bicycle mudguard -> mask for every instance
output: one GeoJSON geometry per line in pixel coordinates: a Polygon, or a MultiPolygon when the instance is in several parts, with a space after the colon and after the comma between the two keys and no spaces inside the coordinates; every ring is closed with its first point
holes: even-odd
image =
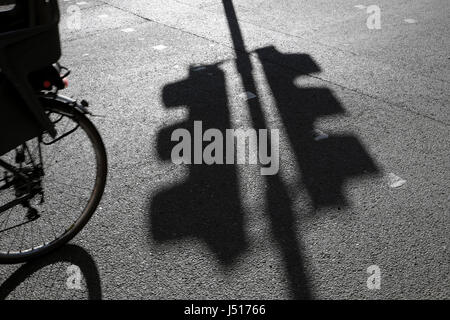
{"type": "Polygon", "coordinates": [[[89,113],[78,101],[60,94],[43,94],[39,96],[41,103],[47,107],[59,107],[77,109],[77,110],[82,112],[83,113],[89,113]]]}

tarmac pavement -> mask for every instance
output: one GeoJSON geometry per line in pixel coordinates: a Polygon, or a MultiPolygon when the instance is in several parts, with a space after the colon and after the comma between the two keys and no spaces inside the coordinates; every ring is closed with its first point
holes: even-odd
{"type": "Polygon", "coordinates": [[[276,299],[450,299],[449,224],[449,81],[449,2],[444,0],[380,1],[374,3],[357,1],[241,0],[228,1],[208,0],[101,0],[78,1],[61,1],[62,64],[71,69],[70,86],[64,94],[88,100],[96,117],[91,118],[102,134],[109,156],[109,176],[104,198],[92,220],[68,247],[40,261],[23,266],[0,266],[0,296],[12,299],[276,299]],[[280,170],[277,176],[261,176],[259,165],[176,165],[170,161],[170,133],[177,128],[191,128],[194,121],[202,121],[205,128],[279,129],[280,135],[280,170]],[[381,10],[381,29],[369,29],[367,7],[376,4],[381,10]],[[81,286],[73,289],[67,282],[72,265],[79,266],[83,275],[81,286]],[[380,289],[368,286],[370,266],[377,266],[381,272],[380,289]],[[313,139],[307,134],[319,129],[324,139],[313,139]],[[254,94],[246,100],[246,91],[254,94]]]}

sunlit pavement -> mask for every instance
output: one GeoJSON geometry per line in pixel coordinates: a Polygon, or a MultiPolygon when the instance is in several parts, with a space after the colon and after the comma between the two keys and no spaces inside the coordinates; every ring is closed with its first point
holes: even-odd
{"type": "Polygon", "coordinates": [[[109,154],[109,178],[106,193],[94,218],[66,250],[28,266],[0,266],[0,297],[62,299],[80,298],[129,299],[281,299],[300,298],[323,299],[450,299],[448,169],[449,139],[449,1],[350,1],[190,0],[93,0],[89,1],[61,1],[62,63],[71,69],[70,87],[65,94],[89,100],[109,154]],[[274,176],[261,176],[259,165],[176,165],[170,161],[170,132],[198,120],[212,128],[267,128],[280,130],[280,172],[274,176]],[[317,132],[313,138],[305,137],[311,131],[317,132]],[[77,282],[78,266],[83,277],[77,282]]]}

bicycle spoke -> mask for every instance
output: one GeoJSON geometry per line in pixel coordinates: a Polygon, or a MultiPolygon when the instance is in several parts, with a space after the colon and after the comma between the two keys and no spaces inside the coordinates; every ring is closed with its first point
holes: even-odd
{"type": "MultiPolygon", "coordinates": [[[[2,229],[8,225],[7,223],[9,220],[12,210],[12,208],[7,211],[8,213],[8,219],[7,217],[5,224],[3,225],[2,223],[2,229]]],[[[1,229],[0,232],[2,231],[1,229]]]]}
{"type": "MultiPolygon", "coordinates": [[[[58,145],[56,150],[55,151],[51,161],[50,162],[49,161],[50,165],[49,167],[53,166],[52,165],[53,160],[58,153],[58,149],[60,148],[60,145],[58,145]]],[[[63,132],[65,132],[69,124],[69,122],[66,122],[63,132]]]]}
{"type": "MultiPolygon", "coordinates": [[[[65,194],[64,192],[64,195],[68,195],[69,196],[73,199],[75,199],[79,201],[79,202],[86,198],[86,196],[84,195],[77,195],[70,193],[66,192],[65,194]]],[[[52,186],[53,187],[49,189],[51,189],[56,188],[52,186]]],[[[66,203],[67,205],[71,206],[70,204],[66,203]]]]}
{"type": "Polygon", "coordinates": [[[68,184],[66,183],[60,182],[53,180],[47,180],[59,185],[63,185],[67,187],[73,187],[80,190],[85,190],[91,192],[92,192],[92,189],[90,188],[83,187],[72,184],[68,184]]]}
{"type": "MultiPolygon", "coordinates": [[[[15,233],[15,235],[12,242],[11,242],[9,247],[8,252],[10,252],[10,250],[17,236],[17,233],[15,233]]],[[[4,230],[7,231],[8,231],[16,227],[11,227],[11,228],[4,230]]]]}
{"type": "MultiPolygon", "coordinates": [[[[24,143],[21,148],[26,158],[17,165],[18,172],[10,173],[10,183],[0,193],[0,208],[12,202],[18,204],[0,213],[0,260],[9,259],[24,261],[31,257],[38,256],[44,249],[60,245],[80,231],[81,227],[93,213],[103,192],[106,167],[106,158],[104,148],[93,125],[84,116],[70,117],[66,108],[52,107],[52,119],[59,115],[55,128],[62,139],[58,140],[52,140],[47,136],[30,140],[24,143]],[[27,207],[22,206],[26,202],[20,202],[16,199],[27,199],[27,207]],[[44,139],[51,143],[45,145],[44,139]],[[72,126],[78,130],[73,131],[72,126]]],[[[1,157],[4,161],[13,162],[16,156],[14,150],[1,157]]]]}
{"type": "Polygon", "coordinates": [[[42,230],[39,223],[38,225],[37,223],[37,225],[39,229],[39,234],[42,241],[42,244],[45,245],[45,239],[43,237],[42,230]]]}
{"type": "Polygon", "coordinates": [[[19,252],[22,252],[22,250],[24,238],[26,227],[27,224],[24,224],[22,230],[23,230],[22,233],[21,243],[19,248],[19,252]]]}

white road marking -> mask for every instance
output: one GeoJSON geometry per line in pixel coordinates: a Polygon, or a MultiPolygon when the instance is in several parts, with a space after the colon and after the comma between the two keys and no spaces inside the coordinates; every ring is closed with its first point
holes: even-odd
{"type": "Polygon", "coordinates": [[[389,173],[388,178],[389,182],[389,186],[392,188],[396,188],[400,187],[406,183],[406,180],[405,180],[398,176],[393,173],[389,173]]]}
{"type": "Polygon", "coordinates": [[[80,1],[82,2],[78,2],[75,4],[80,5],[87,5],[88,3],[84,1],[80,1]]]}
{"type": "Polygon", "coordinates": [[[367,7],[363,5],[362,5],[355,5],[354,7],[358,9],[363,9],[367,7]]]}
{"type": "Polygon", "coordinates": [[[417,20],[408,18],[409,19],[404,19],[405,22],[410,24],[417,23],[417,20]]]}
{"type": "Polygon", "coordinates": [[[135,29],[133,28],[124,28],[126,29],[122,29],[121,31],[126,33],[130,33],[135,31],[135,29]]]}
{"type": "Polygon", "coordinates": [[[158,46],[154,46],[153,49],[161,51],[167,48],[166,46],[162,45],[156,45],[158,46]]]}
{"type": "Polygon", "coordinates": [[[106,14],[102,14],[97,17],[101,18],[105,18],[110,17],[106,14]]]}

